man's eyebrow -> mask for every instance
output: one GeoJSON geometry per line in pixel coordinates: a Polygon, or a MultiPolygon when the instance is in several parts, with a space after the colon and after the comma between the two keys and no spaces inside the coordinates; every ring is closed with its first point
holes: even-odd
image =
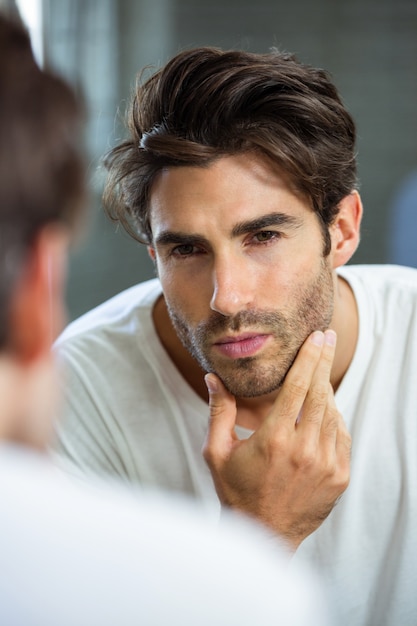
{"type": "MultiPolygon", "coordinates": [[[[231,234],[232,238],[264,229],[271,226],[279,226],[293,228],[301,227],[302,219],[284,213],[274,212],[251,220],[240,222],[233,227],[231,234]]],[[[200,234],[186,233],[179,231],[173,231],[167,230],[161,232],[155,239],[154,246],[179,245],[194,245],[209,246],[209,240],[200,234]]]]}
{"type": "Polygon", "coordinates": [[[293,228],[297,228],[301,226],[302,222],[302,219],[284,213],[276,212],[271,213],[252,220],[242,222],[235,225],[232,231],[232,236],[236,237],[272,226],[281,226],[293,228]]]}
{"type": "Polygon", "coordinates": [[[178,231],[170,231],[162,231],[156,238],[154,242],[154,246],[163,246],[175,244],[176,245],[208,245],[209,243],[207,239],[199,234],[185,233],[178,231]]]}

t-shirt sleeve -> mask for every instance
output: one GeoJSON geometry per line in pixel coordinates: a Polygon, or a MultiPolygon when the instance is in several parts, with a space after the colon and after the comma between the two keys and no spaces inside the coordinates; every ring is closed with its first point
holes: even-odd
{"type": "Polygon", "coordinates": [[[106,475],[128,480],[128,471],[123,460],[123,439],[118,437],[119,426],[115,415],[107,400],[111,378],[108,373],[105,360],[99,357],[92,348],[81,341],[71,341],[66,344],[58,345],[55,350],[59,368],[63,399],[60,416],[56,423],[54,443],[52,447],[52,454],[58,465],[74,474],[106,475]]]}

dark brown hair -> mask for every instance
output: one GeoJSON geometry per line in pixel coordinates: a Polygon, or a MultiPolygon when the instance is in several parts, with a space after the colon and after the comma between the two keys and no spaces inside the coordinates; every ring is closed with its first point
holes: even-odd
{"type": "Polygon", "coordinates": [[[106,156],[105,163],[109,173],[104,196],[105,207],[111,219],[121,222],[128,232],[141,242],[152,243],[148,211],[149,197],[153,181],[162,168],[180,166],[203,166],[222,156],[252,151],[257,151],[269,157],[288,178],[294,190],[302,196],[319,216],[323,228],[326,254],[330,248],[328,228],[337,214],[339,202],[357,186],[355,155],[355,126],[327,72],[299,63],[294,56],[276,51],[266,54],[256,54],[238,51],[224,51],[214,48],[197,48],[180,53],[142,84],[138,83],[127,113],[128,139],[117,146],[106,156]]]}
{"type": "Polygon", "coordinates": [[[62,222],[73,228],[85,198],[84,164],[80,152],[79,132],[81,117],[81,109],[73,92],[62,80],[39,68],[34,59],[28,34],[19,22],[0,15],[0,349],[6,344],[8,328],[8,306],[14,283],[30,246],[39,230],[48,223],[62,222]]]}

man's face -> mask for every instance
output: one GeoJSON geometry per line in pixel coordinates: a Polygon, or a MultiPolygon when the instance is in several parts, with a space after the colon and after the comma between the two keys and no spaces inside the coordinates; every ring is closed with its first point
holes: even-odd
{"type": "Polygon", "coordinates": [[[154,246],[151,250],[155,258],[169,313],[178,336],[204,370],[217,373],[231,393],[238,397],[260,396],[278,389],[304,340],[314,330],[324,330],[329,326],[333,311],[333,275],[329,258],[323,258],[323,235],[317,217],[304,201],[294,194],[266,159],[256,155],[243,154],[221,158],[207,167],[177,167],[164,170],[155,182],[151,194],[150,212],[154,246]]]}

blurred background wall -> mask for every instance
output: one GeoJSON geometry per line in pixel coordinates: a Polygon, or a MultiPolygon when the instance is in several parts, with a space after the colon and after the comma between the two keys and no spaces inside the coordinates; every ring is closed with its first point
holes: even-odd
{"type": "MultiPolygon", "coordinates": [[[[180,49],[198,45],[209,45],[263,52],[274,46],[296,53],[303,61],[329,70],[357,124],[359,173],[365,210],[361,245],[352,262],[378,263],[392,260],[390,244],[393,230],[392,206],[399,185],[417,166],[417,0],[412,0],[216,0],[41,0],[44,46],[44,58],[83,92],[87,102],[89,121],[85,132],[92,189],[89,230],[72,254],[68,295],[70,318],[75,317],[124,288],[155,274],[144,247],[132,241],[104,217],[100,202],[104,174],[99,169],[100,158],[123,134],[120,117],[138,71],[145,65],[159,66],[180,49]]],[[[417,233],[417,199],[414,222],[407,228],[415,240],[417,233]]]]}

